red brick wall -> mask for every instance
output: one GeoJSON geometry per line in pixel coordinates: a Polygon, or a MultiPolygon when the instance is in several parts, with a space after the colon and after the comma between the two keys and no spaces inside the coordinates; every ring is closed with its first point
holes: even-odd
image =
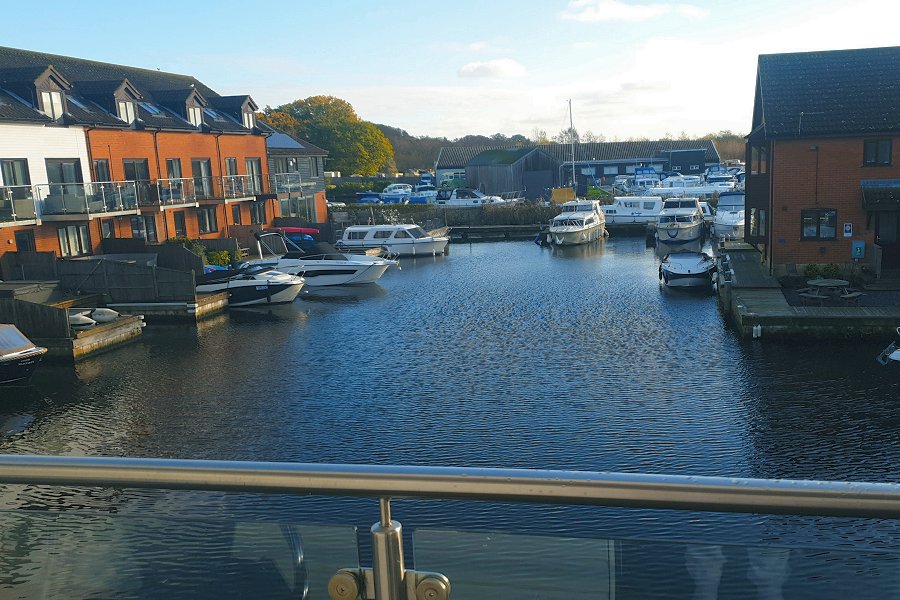
{"type": "Polygon", "coordinates": [[[900,178],[900,161],[895,160],[892,166],[863,166],[864,138],[847,138],[843,139],[810,139],[775,142],[772,161],[772,259],[774,266],[788,263],[805,264],[852,263],[851,248],[853,239],[866,241],[866,263],[872,263],[875,232],[873,222],[867,229],[866,213],[863,209],[860,181],[866,179],[900,178]],[[837,209],[837,238],[833,240],[801,240],[801,210],[809,208],[837,209]],[[842,237],[844,223],[852,223],[853,235],[849,238],[842,237]]]}

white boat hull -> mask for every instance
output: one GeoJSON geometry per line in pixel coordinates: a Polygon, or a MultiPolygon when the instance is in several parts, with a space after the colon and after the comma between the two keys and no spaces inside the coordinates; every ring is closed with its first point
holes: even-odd
{"type": "Polygon", "coordinates": [[[428,239],[417,239],[406,242],[400,242],[388,240],[382,244],[375,243],[371,244],[356,240],[341,240],[340,247],[349,249],[356,248],[385,248],[389,254],[400,256],[431,256],[443,254],[450,238],[440,237],[428,239]]]}
{"type": "Polygon", "coordinates": [[[727,223],[719,223],[717,222],[713,224],[712,233],[714,236],[727,239],[740,240],[744,239],[744,229],[745,227],[743,222],[737,224],[727,223]]]}
{"type": "Polygon", "coordinates": [[[396,263],[392,261],[380,260],[365,263],[361,261],[316,260],[282,259],[278,261],[253,261],[253,264],[258,264],[262,266],[270,266],[281,272],[297,276],[303,276],[306,287],[314,287],[344,285],[357,285],[373,283],[379,280],[389,267],[396,263]]]}
{"type": "Polygon", "coordinates": [[[581,229],[563,228],[558,228],[551,227],[548,234],[550,243],[554,245],[563,246],[576,245],[594,242],[604,236],[605,228],[604,224],[600,224],[595,226],[581,229]]]}
{"type": "Polygon", "coordinates": [[[679,224],[670,224],[658,224],[656,228],[656,235],[658,240],[665,243],[683,243],[697,240],[701,237],[702,231],[702,223],[690,224],[686,227],[679,224]]]}

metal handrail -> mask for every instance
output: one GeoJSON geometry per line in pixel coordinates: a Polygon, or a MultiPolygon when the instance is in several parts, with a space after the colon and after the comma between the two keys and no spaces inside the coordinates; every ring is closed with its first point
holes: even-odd
{"type": "Polygon", "coordinates": [[[0,455],[0,483],[21,483],[43,485],[98,486],[252,492],[283,494],[458,499],[733,512],[896,518],[900,517],[900,484],[751,479],[619,473],[451,467],[385,466],[91,457],[0,455]]]}

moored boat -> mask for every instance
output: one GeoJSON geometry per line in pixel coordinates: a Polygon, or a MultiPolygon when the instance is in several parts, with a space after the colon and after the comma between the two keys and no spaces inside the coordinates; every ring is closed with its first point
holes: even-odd
{"type": "Polygon", "coordinates": [[[562,212],[551,220],[548,235],[548,241],[556,246],[582,244],[592,242],[602,238],[606,235],[605,217],[598,200],[575,200],[566,202],[562,206],[562,212]]]}
{"type": "Polygon", "coordinates": [[[348,255],[323,242],[311,242],[307,244],[299,244],[278,232],[263,232],[256,235],[260,258],[243,264],[273,268],[280,272],[304,277],[306,287],[315,287],[341,285],[355,285],[373,283],[380,279],[389,267],[398,265],[397,261],[377,256],[359,255],[348,255]],[[263,259],[263,247],[273,256],[263,259]]]}
{"type": "Polygon", "coordinates": [[[744,192],[728,192],[720,194],[712,230],[712,234],[721,238],[740,240],[744,238],[745,218],[745,203],[744,192]]]}
{"type": "Polygon", "coordinates": [[[714,259],[706,253],[690,251],[678,251],[667,254],[663,259],[659,267],[659,278],[667,287],[710,287],[713,273],[716,268],[714,259]]]}
{"type": "Polygon", "coordinates": [[[12,324],[0,324],[0,385],[24,385],[28,383],[41,360],[47,352],[47,348],[38,346],[33,343],[12,324]]]}
{"type": "Polygon", "coordinates": [[[693,241],[701,238],[703,218],[698,198],[680,198],[678,199],[669,199],[665,201],[656,221],[656,237],[661,242],[677,244],[693,241]]]}
{"type": "Polygon", "coordinates": [[[305,283],[303,278],[276,271],[270,267],[255,265],[250,265],[243,268],[215,270],[196,277],[196,290],[202,293],[227,292],[229,306],[236,307],[263,304],[293,303],[305,283]]]}
{"type": "Polygon", "coordinates": [[[622,225],[644,225],[655,223],[657,217],[663,206],[663,199],[658,196],[616,196],[613,204],[601,206],[604,215],[607,228],[622,225]]]}
{"type": "Polygon", "coordinates": [[[419,226],[414,224],[388,224],[384,225],[357,225],[347,227],[336,244],[339,250],[350,250],[362,248],[385,248],[390,254],[398,256],[410,256],[435,255],[443,253],[449,241],[448,237],[430,235],[419,226]]]}
{"type": "Polygon", "coordinates": [[[394,183],[387,186],[380,194],[381,201],[385,204],[407,204],[413,191],[411,184],[398,183],[394,183]]]}

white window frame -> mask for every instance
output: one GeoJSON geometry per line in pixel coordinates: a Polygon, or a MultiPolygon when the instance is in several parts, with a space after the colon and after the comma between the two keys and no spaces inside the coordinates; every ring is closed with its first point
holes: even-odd
{"type": "Polygon", "coordinates": [[[243,122],[244,126],[248,129],[253,129],[255,126],[255,116],[253,112],[248,111],[243,113],[243,122]]]}
{"type": "Polygon", "coordinates": [[[125,122],[130,124],[134,122],[136,117],[134,103],[130,101],[118,101],[118,117],[125,122]]]}
{"type": "Polygon", "coordinates": [[[42,112],[54,120],[61,118],[64,110],[63,92],[55,91],[41,91],[42,108],[42,112]]]}
{"type": "Polygon", "coordinates": [[[190,123],[196,127],[200,127],[203,121],[202,114],[202,107],[188,107],[188,119],[190,123]]]}

